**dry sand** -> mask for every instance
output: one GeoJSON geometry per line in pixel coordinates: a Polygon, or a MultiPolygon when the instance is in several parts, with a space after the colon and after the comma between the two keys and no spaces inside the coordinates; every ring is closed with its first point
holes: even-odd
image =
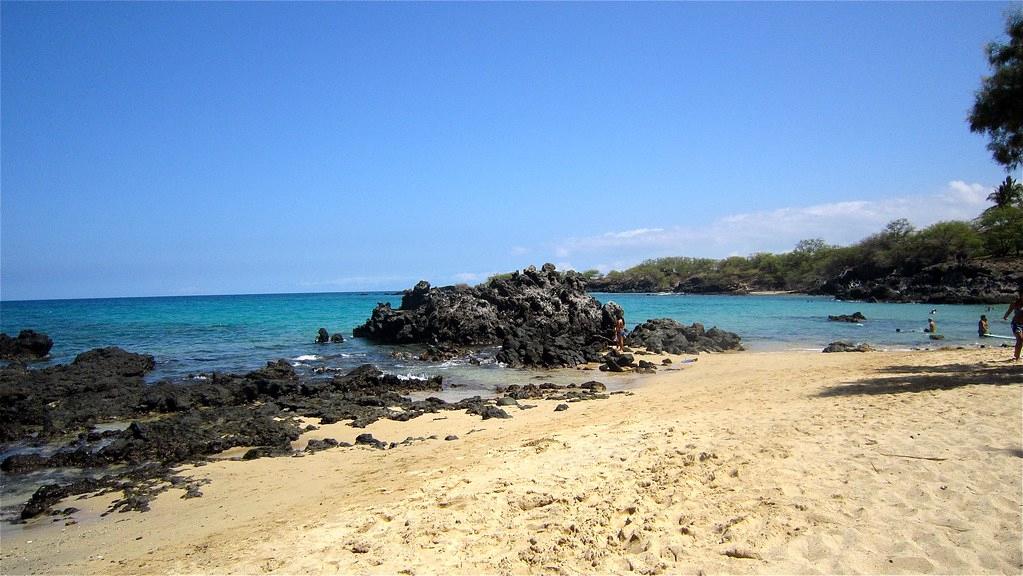
{"type": "MultiPolygon", "coordinates": [[[[653,376],[630,396],[574,404],[558,413],[549,401],[498,422],[449,412],[405,423],[379,422],[368,428],[377,438],[397,442],[409,436],[458,435],[458,441],[428,440],[390,450],[337,448],[302,457],[219,462],[185,470],[185,475],[211,479],[199,499],[183,499],[175,488],[155,499],[151,512],[99,515],[111,497],[68,501],[80,509],[72,526],[44,518],[4,535],[1,573],[340,573],[344,574],[665,573],[1022,573],[1021,512],[1023,482],[1023,366],[1006,362],[1007,351],[987,349],[863,354],[751,353],[701,356],[699,362],[653,376]]],[[[333,424],[312,434],[351,441],[360,430],[333,424]]]]}

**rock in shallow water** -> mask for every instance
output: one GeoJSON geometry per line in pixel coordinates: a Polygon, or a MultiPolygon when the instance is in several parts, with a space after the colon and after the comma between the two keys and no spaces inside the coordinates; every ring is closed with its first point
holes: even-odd
{"type": "Polygon", "coordinates": [[[602,347],[607,343],[621,309],[613,303],[603,305],[587,294],[585,278],[576,272],[558,272],[552,264],[545,264],[539,271],[534,267],[493,279],[476,287],[457,286],[433,288],[423,280],[404,293],[400,307],[396,310],[387,304],[378,304],[365,324],[356,328],[352,334],[379,342],[396,344],[417,343],[479,346],[500,344],[502,348],[497,360],[512,366],[573,366],[598,359],[602,347]]]}
{"type": "Polygon", "coordinates": [[[24,360],[36,360],[46,357],[53,345],[53,341],[44,333],[38,333],[32,330],[22,330],[15,339],[5,334],[0,334],[0,359],[17,361],[24,360]]]}
{"type": "Polygon", "coordinates": [[[626,341],[629,346],[642,347],[653,353],[692,354],[703,352],[742,351],[741,339],[737,334],[719,329],[715,326],[707,331],[701,323],[694,323],[687,327],[672,319],[663,318],[646,321],[635,328],[628,336],[626,341]]]}
{"type": "Polygon", "coordinates": [[[868,344],[864,343],[853,344],[848,342],[841,341],[837,341],[829,344],[821,351],[825,353],[848,352],[867,352],[874,351],[877,350],[868,344]]]}

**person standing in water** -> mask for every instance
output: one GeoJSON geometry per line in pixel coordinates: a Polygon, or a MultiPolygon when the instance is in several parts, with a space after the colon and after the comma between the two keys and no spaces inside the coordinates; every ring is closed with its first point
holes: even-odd
{"type": "Polygon", "coordinates": [[[931,318],[929,318],[928,321],[928,325],[924,332],[926,332],[933,333],[931,334],[936,333],[937,330],[935,321],[931,318]]]}
{"type": "Polygon", "coordinates": [[[1013,360],[1019,363],[1021,354],[1021,349],[1023,349],[1023,285],[1018,290],[1018,294],[1014,302],[1011,303],[1003,316],[1003,320],[1007,319],[1011,313],[1015,312],[1010,324],[1012,333],[1016,340],[1013,360]]]}
{"type": "Polygon", "coordinates": [[[983,337],[989,334],[989,324],[986,315],[981,315],[978,324],[978,336],[983,337]]]}
{"type": "Polygon", "coordinates": [[[615,329],[615,341],[618,347],[619,353],[624,351],[625,328],[624,317],[619,317],[616,322],[615,329]]]}

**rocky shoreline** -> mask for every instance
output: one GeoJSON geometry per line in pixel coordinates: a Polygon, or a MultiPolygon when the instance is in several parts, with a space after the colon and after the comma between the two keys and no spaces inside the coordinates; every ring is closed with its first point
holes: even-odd
{"type": "MultiPolygon", "coordinates": [[[[602,305],[587,293],[587,282],[584,276],[574,271],[558,272],[553,264],[545,264],[538,270],[534,267],[493,279],[476,287],[450,287],[434,288],[424,281],[404,293],[400,307],[394,310],[389,304],[379,304],[365,323],[354,330],[353,335],[388,344],[426,344],[435,347],[466,345],[471,346],[501,345],[497,360],[511,367],[555,368],[604,361],[603,351],[611,343],[616,321],[625,316],[621,307],[612,301],[602,305]]],[[[702,325],[696,325],[686,334],[675,321],[667,320],[655,327],[644,327],[630,336],[639,346],[647,331],[655,331],[670,340],[692,340],[686,352],[740,350],[739,336],[714,328],[704,333],[702,325]]]]}
{"type": "MultiPolygon", "coordinates": [[[[82,469],[101,473],[117,468],[119,472],[40,487],[21,513],[22,520],[41,514],[66,497],[87,492],[118,491],[123,495],[109,510],[146,510],[151,497],[182,482],[172,470],[183,463],[201,464],[231,449],[245,448],[244,459],[291,455],[353,445],[326,438],[311,441],[299,452],[292,446],[303,434],[323,425],[344,422],[361,429],[379,420],[406,421],[443,411],[460,411],[486,420],[510,418],[509,410],[534,408],[528,400],[558,400],[557,411],[567,410],[571,402],[609,398],[606,385],[594,380],[563,386],[545,383],[499,388],[494,398],[475,396],[451,403],[435,396],[413,398],[442,390],[443,378],[398,377],[366,364],[345,372],[327,367],[303,376],[285,359],[270,361],[262,368],[243,374],[211,373],[182,382],[144,380],[157,364],[153,356],[110,347],[82,352],[69,363],[32,369],[24,362],[45,358],[53,343],[46,335],[24,330],[16,339],[5,336],[0,341],[9,364],[0,368],[0,448],[11,454],[0,462],[4,474],[19,475],[42,469],[82,469]]],[[[603,371],[653,373],[659,366],[626,352],[608,351],[615,323],[624,313],[613,301],[603,305],[587,294],[584,277],[574,272],[559,272],[548,263],[539,270],[531,267],[474,287],[433,288],[424,281],[404,293],[398,310],[381,303],[353,335],[382,343],[423,345],[420,360],[438,362],[460,357],[471,362],[478,347],[500,345],[496,360],[515,368],[562,368],[595,362],[603,371]]],[[[663,319],[645,322],[628,335],[627,345],[678,354],[743,349],[738,334],[663,319]]],[[[381,449],[397,448],[401,443],[384,443],[367,434],[358,435],[354,444],[381,449]]],[[[343,337],[319,328],[316,342],[343,342],[343,337]]],[[[200,486],[186,486],[189,497],[201,496],[200,486]]]]}
{"type": "MultiPolygon", "coordinates": [[[[317,426],[303,423],[305,419],[314,419],[322,425],[345,421],[360,429],[380,419],[404,421],[444,411],[460,411],[486,419],[511,417],[507,410],[533,408],[520,400],[549,399],[571,402],[608,398],[605,385],[597,381],[561,386],[549,383],[503,388],[495,398],[470,397],[453,403],[434,397],[413,401],[409,393],[440,391],[443,378],[400,378],[368,365],[320,378],[300,378],[287,360],[269,361],[264,368],[244,374],[212,374],[208,379],[186,383],[160,382],[147,386],[142,377],[154,367],[153,357],[112,347],[82,353],[70,364],[31,370],[19,364],[0,368],[0,432],[5,450],[17,444],[29,450],[6,457],[0,464],[4,474],[17,475],[43,469],[71,468],[101,471],[121,466],[122,472],[40,487],[21,513],[21,519],[34,518],[67,496],[98,491],[123,493],[109,510],[146,510],[151,497],[181,482],[171,469],[183,463],[199,464],[231,448],[246,447],[243,459],[296,455],[291,443],[317,426]],[[103,425],[120,422],[127,425],[122,429],[102,429],[103,425]],[[33,446],[50,450],[33,452],[33,446]]],[[[380,449],[396,448],[363,433],[354,443],[380,449]]],[[[304,452],[349,445],[325,439],[309,442],[304,452]]],[[[197,486],[189,486],[190,497],[202,496],[197,486]]]]}

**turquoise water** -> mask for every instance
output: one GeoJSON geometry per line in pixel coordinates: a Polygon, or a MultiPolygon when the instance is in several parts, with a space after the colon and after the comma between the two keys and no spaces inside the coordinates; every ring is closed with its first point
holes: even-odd
{"type": "MultiPolygon", "coordinates": [[[[440,365],[392,359],[393,348],[351,338],[351,329],[365,321],[378,301],[399,305],[401,296],[394,293],[319,293],[299,294],[173,297],[0,302],[0,330],[13,335],[25,327],[45,332],[55,341],[51,362],[68,362],[83,350],[112,345],[156,356],[157,367],[150,379],[181,379],[193,374],[221,371],[243,372],[260,367],[270,360],[286,357],[302,371],[318,367],[350,368],[368,361],[397,374],[444,374],[449,383],[473,389],[486,389],[520,380],[520,373],[487,363],[483,367],[452,363],[440,365]],[[345,335],[345,343],[317,345],[313,341],[319,326],[345,335]]],[[[1000,321],[1003,307],[908,304],[872,304],[802,296],[719,296],[624,294],[594,294],[602,303],[613,299],[624,308],[629,329],[649,318],[670,317],[685,323],[699,322],[738,333],[749,350],[820,349],[833,340],[865,341],[885,348],[906,349],[939,345],[975,345],[981,342],[976,333],[976,321],[983,312],[989,316],[993,333],[1009,336],[1008,324],[1000,321]],[[850,314],[858,310],[869,319],[861,326],[826,321],[829,314],[850,314]],[[933,316],[946,340],[936,343],[920,331],[933,316]]],[[[984,344],[999,345],[1000,340],[985,340],[984,344]]]]}
{"type": "Polygon", "coordinates": [[[978,338],[977,323],[981,314],[987,314],[992,334],[1011,336],[1008,323],[1000,320],[1007,306],[965,305],[897,304],[836,301],[829,297],[811,297],[803,295],[733,296],[630,294],[593,294],[599,301],[613,300],[622,306],[626,313],[627,328],[631,328],[649,318],[668,317],[684,323],[701,322],[708,328],[714,325],[742,336],[745,347],[751,350],[820,350],[829,343],[838,340],[864,341],[887,349],[908,349],[951,345],[974,346],[979,344],[999,346],[1002,340],[978,338]],[[851,314],[858,311],[868,319],[861,325],[827,321],[829,315],[851,314]],[[946,337],[941,341],[931,341],[923,331],[929,318],[935,319],[939,333],[946,337]]]}

